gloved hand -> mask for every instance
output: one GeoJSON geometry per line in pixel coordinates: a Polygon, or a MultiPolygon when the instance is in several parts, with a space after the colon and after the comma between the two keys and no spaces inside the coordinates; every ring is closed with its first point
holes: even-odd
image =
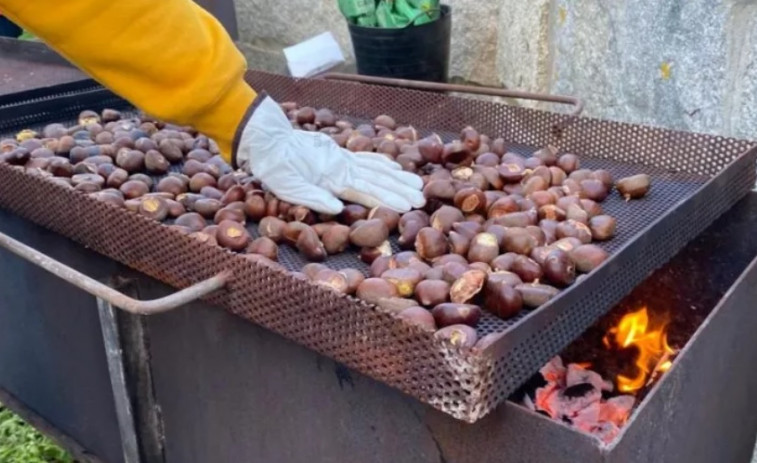
{"type": "Polygon", "coordinates": [[[239,166],[247,165],[255,177],[279,198],[291,203],[304,205],[314,211],[332,214],[340,213],[344,206],[339,199],[363,205],[370,208],[382,205],[400,212],[425,206],[425,198],[421,192],[422,180],[419,176],[402,170],[400,165],[383,156],[372,153],[354,153],[340,147],[326,134],[294,129],[281,108],[271,97],[261,93],[251,109],[252,113],[235,143],[236,153],[234,162],[239,166]]]}

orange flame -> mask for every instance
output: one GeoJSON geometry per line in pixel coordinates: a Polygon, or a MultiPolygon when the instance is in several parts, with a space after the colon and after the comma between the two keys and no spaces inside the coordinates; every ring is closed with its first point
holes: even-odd
{"type": "Polygon", "coordinates": [[[603,340],[604,345],[609,349],[612,341],[620,348],[628,348],[634,346],[638,349],[639,353],[635,363],[638,372],[633,376],[618,375],[616,379],[619,391],[626,393],[631,393],[639,390],[653,380],[655,375],[665,372],[672,366],[670,357],[677,352],[668,345],[664,324],[656,329],[650,329],[649,317],[646,306],[638,311],[625,315],[616,327],[611,328],[603,340]]]}

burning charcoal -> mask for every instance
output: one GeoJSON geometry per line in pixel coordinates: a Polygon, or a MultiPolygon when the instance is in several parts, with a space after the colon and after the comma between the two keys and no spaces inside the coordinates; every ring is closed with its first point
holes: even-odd
{"type": "Polygon", "coordinates": [[[599,402],[601,398],[601,391],[588,383],[583,383],[568,387],[559,393],[560,407],[562,413],[569,417],[575,416],[581,410],[593,403],[599,402]]]}
{"type": "Polygon", "coordinates": [[[584,368],[576,364],[569,364],[567,368],[566,385],[569,389],[569,387],[581,384],[589,384],[598,390],[602,390],[604,386],[604,380],[598,373],[584,368]]]}
{"type": "Polygon", "coordinates": [[[581,409],[575,416],[571,417],[571,421],[574,427],[586,432],[590,432],[599,424],[599,420],[601,408],[600,402],[594,402],[585,408],[581,409]]]}
{"type": "Polygon", "coordinates": [[[563,364],[562,360],[558,355],[548,362],[545,366],[540,369],[541,374],[548,383],[564,384],[566,377],[566,369],[563,364]]]}
{"type": "Polygon", "coordinates": [[[628,418],[635,403],[635,398],[632,396],[624,395],[611,398],[601,404],[599,415],[599,422],[610,422],[618,426],[622,426],[628,418]]]}
{"type": "Polygon", "coordinates": [[[553,397],[556,397],[559,393],[559,388],[557,384],[549,383],[545,386],[537,389],[535,393],[535,401],[534,403],[537,410],[544,412],[553,419],[557,419],[559,416],[559,411],[556,407],[554,410],[551,406],[554,402],[553,397]]]}

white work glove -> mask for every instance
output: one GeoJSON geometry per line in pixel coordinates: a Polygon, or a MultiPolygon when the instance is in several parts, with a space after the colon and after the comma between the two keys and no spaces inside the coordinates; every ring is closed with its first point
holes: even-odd
{"type": "Polygon", "coordinates": [[[372,153],[354,153],[340,147],[326,134],[294,129],[281,108],[272,98],[261,94],[257,105],[243,129],[238,141],[236,152],[236,165],[247,164],[253,175],[279,198],[290,203],[303,205],[315,211],[331,214],[340,213],[345,205],[337,198],[371,208],[381,205],[400,212],[424,206],[425,200],[421,191],[422,179],[416,175],[402,170],[400,165],[383,156],[372,153]]]}

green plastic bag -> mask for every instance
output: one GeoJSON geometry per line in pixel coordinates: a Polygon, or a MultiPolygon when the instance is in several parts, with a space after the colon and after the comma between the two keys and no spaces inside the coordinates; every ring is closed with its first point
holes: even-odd
{"type": "Polygon", "coordinates": [[[402,17],[406,18],[402,25],[404,25],[413,20],[420,14],[420,10],[414,8],[409,4],[407,0],[395,0],[394,3],[395,10],[397,14],[402,16],[402,17]]]}
{"type": "Polygon", "coordinates": [[[375,0],[338,0],[338,5],[341,12],[347,19],[355,18],[359,18],[360,16],[373,15],[375,10],[375,0]]]}
{"type": "Polygon", "coordinates": [[[440,15],[439,10],[439,0],[407,0],[411,5],[419,11],[428,13],[417,18],[414,22],[415,25],[420,25],[432,22],[439,18],[440,15]]]}
{"type": "Polygon", "coordinates": [[[374,12],[370,12],[370,13],[365,15],[357,17],[357,24],[364,27],[377,27],[377,20],[376,16],[374,12]]]}
{"type": "Polygon", "coordinates": [[[403,26],[407,21],[398,21],[397,17],[392,14],[392,0],[380,0],[376,8],[376,17],[378,26],[382,28],[397,28],[403,26]]]}

